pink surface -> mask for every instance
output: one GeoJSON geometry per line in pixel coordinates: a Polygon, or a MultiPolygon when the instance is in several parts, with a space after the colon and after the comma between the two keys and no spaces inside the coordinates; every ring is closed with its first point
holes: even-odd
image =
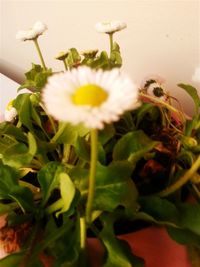
{"type": "MultiPolygon", "coordinates": [[[[138,231],[133,233],[124,235],[119,237],[127,241],[128,241],[135,255],[139,256],[145,259],[145,267],[192,267],[188,259],[187,252],[185,246],[180,245],[175,242],[171,240],[164,228],[150,227],[143,230],[138,231]]],[[[99,263],[101,259],[102,251],[103,251],[101,246],[95,239],[91,238],[88,241],[89,254],[94,267],[99,267],[99,263]]]]}
{"type": "MultiPolygon", "coordinates": [[[[123,239],[128,241],[135,255],[137,255],[145,259],[145,267],[192,267],[188,259],[187,252],[185,246],[180,245],[175,242],[171,240],[164,228],[151,227],[132,233],[120,236],[119,238],[123,239]]],[[[88,238],[87,241],[88,253],[93,267],[100,267],[100,263],[102,258],[103,249],[99,242],[94,238],[88,238]]],[[[43,258],[46,267],[51,265],[51,259],[43,256],[43,258]]],[[[0,220],[0,228],[5,225],[5,217],[1,215],[0,220]]],[[[4,257],[5,253],[1,247],[0,243],[0,258],[4,257]]]]}

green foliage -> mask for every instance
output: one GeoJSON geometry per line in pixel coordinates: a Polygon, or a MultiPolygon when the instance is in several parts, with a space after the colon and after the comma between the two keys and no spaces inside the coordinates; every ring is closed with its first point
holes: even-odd
{"type": "Polygon", "coordinates": [[[143,197],[139,198],[139,203],[141,206],[141,210],[147,214],[152,216],[152,217],[158,221],[166,222],[170,222],[176,224],[177,226],[179,219],[179,215],[177,207],[172,203],[169,201],[165,199],[162,199],[158,197],[154,196],[150,196],[148,197],[143,197]]]}
{"type": "Polygon", "coordinates": [[[120,53],[120,49],[119,45],[115,42],[114,41],[113,47],[110,58],[111,63],[113,67],[121,67],[122,65],[122,58],[120,53]]]}
{"type": "Polygon", "coordinates": [[[109,211],[111,212],[115,210],[119,206],[123,206],[125,209],[127,214],[131,215],[135,212],[136,208],[137,190],[133,182],[130,178],[132,170],[131,166],[126,162],[117,162],[113,162],[113,163],[106,167],[98,164],[97,168],[96,181],[96,186],[94,203],[93,205],[94,209],[99,210],[109,211]]]}
{"type": "Polygon", "coordinates": [[[47,78],[52,75],[52,70],[50,69],[45,69],[40,66],[33,63],[32,64],[32,69],[25,73],[25,75],[26,79],[18,89],[19,90],[26,88],[34,92],[40,92],[42,88],[43,88],[47,81],[47,78]]]}
{"type": "Polygon", "coordinates": [[[133,266],[138,267],[143,267],[144,263],[141,259],[137,257],[132,254],[130,246],[124,241],[118,239],[115,235],[113,229],[113,223],[112,219],[108,218],[107,218],[103,220],[104,225],[103,229],[100,234],[100,238],[106,250],[106,255],[105,262],[102,267],[129,267],[133,266]]]}
{"type": "Polygon", "coordinates": [[[178,84],[178,86],[186,91],[192,98],[194,102],[195,108],[195,110],[196,114],[200,114],[197,112],[199,112],[200,104],[200,96],[199,98],[198,93],[196,89],[197,88],[195,88],[192,86],[187,84],[183,84],[182,83],[178,84]]]}
{"type": "Polygon", "coordinates": [[[50,162],[42,168],[38,173],[38,180],[40,184],[43,196],[42,205],[45,205],[51,195],[51,194],[54,189],[59,188],[59,175],[65,171],[65,166],[57,162],[50,162]]]}
{"type": "Polygon", "coordinates": [[[134,165],[136,164],[138,160],[145,156],[145,154],[153,149],[153,148],[159,143],[152,140],[147,136],[145,135],[143,131],[139,130],[141,131],[136,131],[125,134],[122,138],[118,141],[113,150],[113,159],[116,160],[126,160],[133,164],[134,165]]]}
{"type": "Polygon", "coordinates": [[[66,59],[67,66],[71,69],[73,67],[75,67],[79,65],[81,60],[81,58],[76,48],[71,48],[70,50],[69,48],[69,52],[68,55],[66,59]]]}
{"type": "Polygon", "coordinates": [[[20,186],[18,182],[17,176],[17,172],[12,168],[8,166],[1,163],[0,164],[0,199],[5,199],[13,201],[11,202],[16,202],[17,204],[24,212],[27,211],[27,212],[34,211],[34,205],[33,196],[31,192],[28,188],[20,186]]]}
{"type": "Polygon", "coordinates": [[[23,259],[24,255],[24,253],[16,253],[9,255],[6,257],[0,260],[0,266],[5,267],[11,267],[15,266],[18,267],[23,259]]]}
{"type": "MultiPolygon", "coordinates": [[[[137,221],[166,227],[170,236],[179,243],[200,248],[200,166],[196,166],[198,162],[200,149],[200,118],[199,114],[200,100],[197,90],[191,85],[179,84],[180,88],[184,89],[193,100],[195,108],[195,115],[190,119],[181,111],[171,106],[170,95],[166,101],[152,97],[148,102],[148,95],[142,92],[141,105],[133,111],[124,113],[118,122],[106,124],[103,130],[98,131],[96,172],[94,176],[94,198],[92,202],[92,222],[85,221],[88,196],[90,194],[89,181],[91,173],[92,141],[90,130],[81,125],[74,125],[56,120],[47,114],[41,99],[41,93],[48,79],[53,73],[51,69],[47,69],[32,63],[32,69],[25,73],[25,81],[18,89],[28,88],[31,92],[18,95],[13,102],[17,115],[13,122],[0,122],[0,215],[8,213],[8,226],[17,228],[24,223],[31,227],[30,233],[24,245],[25,250],[20,253],[16,253],[0,260],[0,266],[9,267],[18,266],[29,255],[29,267],[44,267],[39,257],[40,253],[46,253],[54,259],[53,267],[89,267],[83,245],[86,235],[92,231],[101,242],[105,250],[103,267],[144,267],[144,262],[133,254],[128,244],[117,238],[114,225],[119,224],[120,219],[129,220],[129,223],[137,221]],[[190,178],[179,186],[173,189],[188,173],[192,173],[190,178]],[[194,204],[185,203],[185,194],[192,195],[194,204]],[[171,190],[169,194],[163,195],[160,189],[171,190]]],[[[66,53],[65,66],[68,70],[84,65],[96,69],[108,70],[121,67],[122,61],[119,44],[113,42],[110,53],[106,51],[95,51],[81,54],[76,48],[72,48],[66,53]]]]}

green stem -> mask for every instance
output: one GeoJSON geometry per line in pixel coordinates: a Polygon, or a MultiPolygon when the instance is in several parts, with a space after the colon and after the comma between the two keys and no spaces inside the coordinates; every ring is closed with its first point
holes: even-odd
{"type": "MultiPolygon", "coordinates": [[[[62,199],[58,199],[58,200],[46,208],[46,213],[48,214],[55,213],[53,212],[60,210],[63,205],[63,201],[62,199]]],[[[46,203],[46,199],[44,202],[44,199],[42,204],[44,207],[46,203]]]]}
{"type": "Polygon", "coordinates": [[[65,59],[63,59],[64,66],[66,71],[68,70],[68,68],[67,63],[65,59]]]}
{"type": "Polygon", "coordinates": [[[194,184],[192,184],[192,187],[198,198],[199,200],[200,198],[200,192],[196,185],[194,184]]]}
{"type": "Polygon", "coordinates": [[[65,126],[65,123],[61,123],[63,124],[60,124],[58,130],[51,140],[50,142],[53,143],[55,143],[60,136],[63,132],[65,128],[66,124],[65,126]]]}
{"type": "Polygon", "coordinates": [[[39,230],[40,230],[40,226],[39,222],[37,222],[32,231],[29,245],[28,246],[27,250],[19,266],[20,267],[27,267],[29,262],[32,257],[32,253],[37,242],[38,238],[39,230]]]}
{"type": "Polygon", "coordinates": [[[70,144],[64,144],[64,149],[62,162],[64,163],[68,163],[70,158],[71,146],[70,144]]]}
{"type": "Polygon", "coordinates": [[[80,246],[81,250],[85,250],[86,240],[86,226],[85,217],[80,217],[80,246]]]}
{"type": "MultiPolygon", "coordinates": [[[[177,109],[166,102],[162,100],[161,100],[158,98],[145,94],[141,92],[140,91],[140,96],[147,98],[153,101],[153,102],[157,102],[155,103],[161,104],[167,108],[167,109],[179,114],[180,116],[183,115],[181,111],[177,110],[177,109]]],[[[185,121],[185,118],[184,119],[185,121]]]]}
{"type": "Polygon", "coordinates": [[[109,33],[110,49],[110,56],[111,58],[111,54],[113,50],[113,33],[109,33]]]}
{"type": "Polygon", "coordinates": [[[92,212],[93,198],[94,200],[95,184],[96,169],[97,159],[97,154],[98,134],[98,130],[94,129],[92,129],[91,132],[91,160],[90,167],[89,184],[88,193],[88,197],[86,205],[86,220],[89,225],[91,222],[92,212]]]}
{"type": "Polygon", "coordinates": [[[50,115],[49,116],[47,111],[45,107],[45,105],[44,107],[42,103],[40,103],[41,108],[42,108],[47,115],[48,118],[52,127],[54,133],[56,133],[56,127],[54,121],[54,120],[50,115]]]}
{"type": "Polygon", "coordinates": [[[42,55],[40,48],[38,43],[37,38],[33,40],[36,47],[36,49],[38,53],[40,59],[43,67],[45,70],[47,69],[42,55]]]}
{"type": "Polygon", "coordinates": [[[37,187],[25,181],[19,180],[19,185],[23,187],[29,188],[30,189],[32,193],[39,193],[40,192],[40,188],[37,187]]]}
{"type": "Polygon", "coordinates": [[[191,179],[191,178],[200,167],[200,154],[189,170],[176,182],[170,186],[159,193],[157,194],[161,197],[164,197],[169,195],[170,194],[174,192],[180,188],[191,179]]]}

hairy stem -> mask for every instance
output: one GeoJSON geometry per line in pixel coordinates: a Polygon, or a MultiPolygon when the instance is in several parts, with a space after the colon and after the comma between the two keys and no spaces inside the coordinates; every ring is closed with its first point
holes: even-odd
{"type": "Polygon", "coordinates": [[[111,54],[113,49],[113,33],[109,33],[110,49],[110,56],[111,58],[111,54]]]}
{"type": "Polygon", "coordinates": [[[80,217],[80,246],[81,250],[85,250],[86,240],[86,226],[85,217],[80,217]]]}
{"type": "Polygon", "coordinates": [[[93,199],[94,199],[95,185],[96,168],[97,160],[97,152],[98,136],[98,132],[96,129],[92,129],[91,132],[91,158],[90,167],[89,184],[88,193],[88,197],[86,205],[86,219],[87,223],[91,223],[93,199]]]}
{"type": "Polygon", "coordinates": [[[67,64],[66,59],[63,59],[64,66],[66,71],[68,70],[68,68],[67,64]]]}
{"type": "Polygon", "coordinates": [[[36,49],[37,51],[42,65],[45,70],[47,69],[45,64],[44,59],[41,52],[37,39],[37,38],[33,40],[36,47],[36,49]]]}
{"type": "Polygon", "coordinates": [[[190,180],[195,173],[200,167],[200,154],[189,170],[176,182],[159,193],[157,194],[161,197],[164,197],[174,192],[179,189],[186,183],[190,180]]]}

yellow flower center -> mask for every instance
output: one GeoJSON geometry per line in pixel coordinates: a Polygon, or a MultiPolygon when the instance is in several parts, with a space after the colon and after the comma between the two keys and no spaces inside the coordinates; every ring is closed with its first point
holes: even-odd
{"type": "Polygon", "coordinates": [[[72,98],[73,102],[77,105],[87,105],[95,107],[99,106],[107,99],[108,95],[106,91],[97,85],[93,84],[86,84],[88,85],[84,85],[78,88],[72,96],[72,98]]]}
{"type": "Polygon", "coordinates": [[[6,109],[8,111],[10,111],[12,109],[13,105],[13,100],[12,100],[7,104],[6,109]]]}

